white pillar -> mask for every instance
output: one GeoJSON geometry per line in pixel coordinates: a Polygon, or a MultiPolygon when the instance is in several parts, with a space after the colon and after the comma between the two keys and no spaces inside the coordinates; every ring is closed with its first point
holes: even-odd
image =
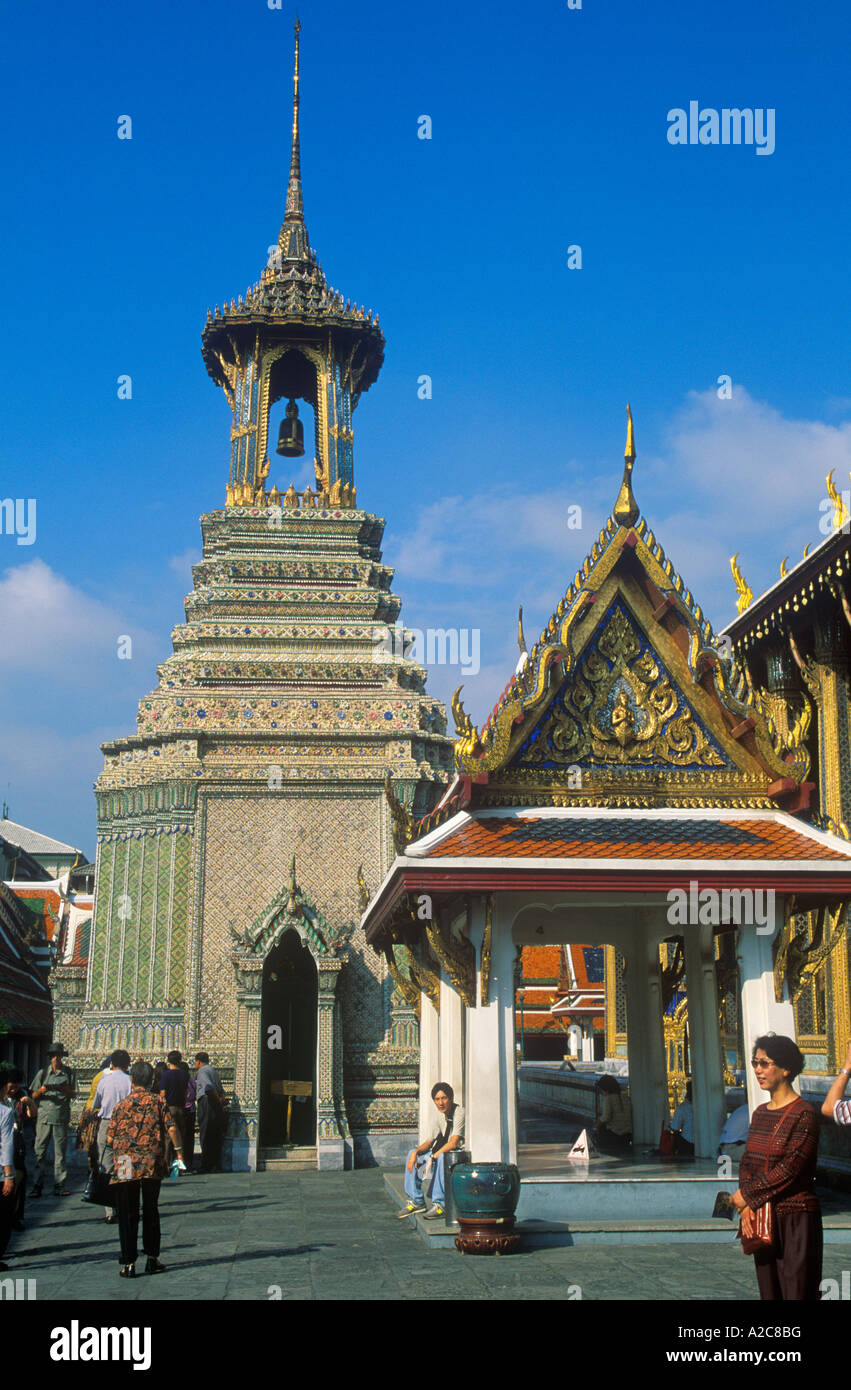
{"type": "Polygon", "coordinates": [[[424,991],[421,996],[420,1032],[419,1122],[418,1142],[432,1132],[436,1111],[430,1092],[435,1083],[442,1078],[438,1077],[439,1055],[439,1015],[424,991]]]}
{"type": "Polygon", "coordinates": [[[723,1070],[712,925],[691,924],[685,928],[686,983],[688,1004],[688,1020],[695,1134],[695,1157],[714,1158],[726,1113],[723,1082],[723,1070]]]}
{"type": "Polygon", "coordinates": [[[758,1036],[771,1032],[795,1038],[794,1012],[784,984],[784,1000],[778,1003],[775,998],[773,966],[773,943],[783,924],[784,898],[776,897],[774,914],[773,930],[760,929],[754,925],[743,925],[737,931],[737,951],[741,982],[743,1049],[747,1079],[748,1106],[751,1112],[767,1099],[767,1094],[757,1084],[750,1061],[753,1044],[758,1036]]]}
{"type": "Polygon", "coordinates": [[[490,1005],[481,1008],[481,947],[484,934],[484,902],[480,896],[471,899],[471,922],[469,934],[476,950],[477,982],[476,1007],[467,1010],[467,1089],[466,1102],[467,1124],[466,1145],[476,1162],[517,1162],[516,1075],[514,1049],[514,964],[515,952],[508,913],[497,896],[493,913],[490,989],[490,1005]]]}
{"type": "Polygon", "coordinates": [[[626,990],[630,1096],[633,1114],[633,1141],[636,1148],[658,1145],[663,1122],[668,1115],[667,1089],[657,933],[641,912],[637,910],[635,926],[623,948],[626,964],[625,986],[626,990]]]}
{"type": "Polygon", "coordinates": [[[437,1067],[439,1074],[435,1076],[432,1085],[439,1080],[452,1086],[456,1103],[463,1105],[464,1067],[464,1002],[441,969],[440,996],[440,1010],[438,1028],[439,1042],[437,1067]]]}

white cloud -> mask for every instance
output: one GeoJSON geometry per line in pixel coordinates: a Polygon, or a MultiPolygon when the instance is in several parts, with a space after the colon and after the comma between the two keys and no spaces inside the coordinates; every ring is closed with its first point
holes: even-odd
{"type": "Polygon", "coordinates": [[[133,639],[134,656],[150,663],[154,649],[152,637],[116,608],[77,589],[37,557],[30,562],[7,569],[0,580],[0,647],[5,671],[52,672],[59,681],[81,684],[94,677],[93,664],[105,659],[116,660],[118,637],[129,634],[133,639]]]}

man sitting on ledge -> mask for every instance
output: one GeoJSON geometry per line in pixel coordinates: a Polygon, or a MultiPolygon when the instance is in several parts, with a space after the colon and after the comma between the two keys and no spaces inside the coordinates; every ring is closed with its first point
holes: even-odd
{"type": "Polygon", "coordinates": [[[432,1088],[431,1095],[438,1112],[431,1135],[408,1155],[403,1188],[408,1199],[405,1206],[397,1213],[399,1220],[412,1215],[423,1213],[428,1220],[444,1215],[445,1186],[444,1175],[444,1155],[448,1152],[463,1147],[465,1118],[464,1108],[454,1102],[453,1088],[447,1083],[439,1082],[432,1088]],[[431,1179],[430,1196],[432,1204],[429,1210],[423,1196],[423,1188],[431,1179]]]}

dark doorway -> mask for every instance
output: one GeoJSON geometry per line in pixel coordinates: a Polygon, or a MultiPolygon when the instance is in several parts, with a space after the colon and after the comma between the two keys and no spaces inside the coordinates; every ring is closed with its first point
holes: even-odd
{"type": "Polygon", "coordinates": [[[281,1082],[311,1083],[311,1095],[294,1097],[291,1109],[290,1143],[312,1146],[316,1141],[315,1075],[317,1035],[318,979],[314,960],[296,931],[288,930],[264,963],[261,1018],[260,1125],[259,1145],[264,1148],[278,1148],[286,1143],[288,1097],[281,1093],[281,1082]]]}

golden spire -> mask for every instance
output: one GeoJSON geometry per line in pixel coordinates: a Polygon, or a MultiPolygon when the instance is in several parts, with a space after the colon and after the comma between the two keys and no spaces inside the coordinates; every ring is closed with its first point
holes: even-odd
{"type": "Polygon", "coordinates": [[[742,614],[749,607],[753,599],[753,592],[745,580],[737,563],[739,551],[730,560],[730,565],[738,596],[737,603],[737,613],[742,614]]]}
{"type": "Polygon", "coordinates": [[[521,604],[518,614],[518,636],[517,634],[518,645],[521,653],[527,653],[528,650],[523,627],[523,608],[521,604]]]}
{"type": "Polygon", "coordinates": [[[278,244],[288,256],[303,254],[307,246],[307,240],[304,216],[300,161],[299,108],[299,72],[300,22],[297,17],[295,24],[293,95],[293,111],[291,161],[284,221],[279,235],[278,244]],[[293,241],[291,236],[293,225],[304,228],[293,241]]]}
{"type": "Polygon", "coordinates": [[[627,403],[627,434],[624,457],[625,461],[623,478],[620,490],[613,511],[613,517],[620,526],[630,527],[637,521],[640,511],[632,490],[632,471],[636,456],[632,415],[630,405],[627,403]]]}

